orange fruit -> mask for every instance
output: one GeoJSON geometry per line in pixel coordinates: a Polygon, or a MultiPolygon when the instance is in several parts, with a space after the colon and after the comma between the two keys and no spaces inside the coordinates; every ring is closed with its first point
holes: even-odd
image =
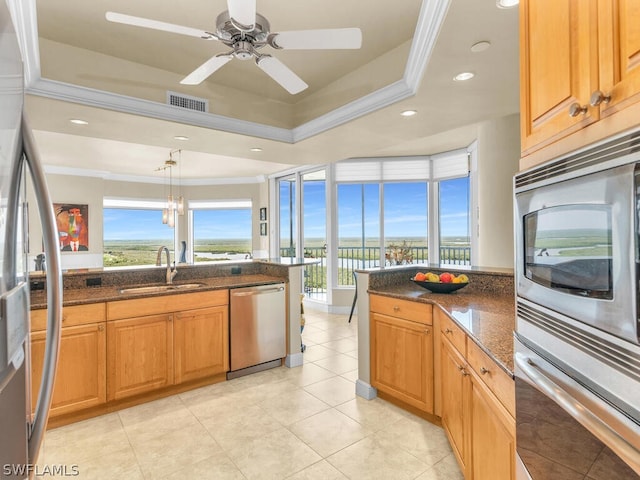
{"type": "Polygon", "coordinates": [[[426,276],[424,273],[420,272],[419,272],[415,274],[414,280],[419,281],[424,281],[426,280],[426,276]]]}

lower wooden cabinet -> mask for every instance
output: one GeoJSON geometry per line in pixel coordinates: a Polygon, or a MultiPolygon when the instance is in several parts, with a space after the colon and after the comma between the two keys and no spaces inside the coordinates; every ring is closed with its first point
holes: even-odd
{"type": "Polygon", "coordinates": [[[431,326],[376,313],[371,313],[371,377],[373,386],[397,399],[428,413],[433,413],[433,335],[431,326]]]}
{"type": "Polygon", "coordinates": [[[221,373],[228,372],[229,366],[228,305],[177,313],[174,316],[174,348],[175,382],[180,383],[221,373]]]}
{"type": "MultiPolygon", "coordinates": [[[[58,364],[50,414],[52,416],[68,413],[102,404],[106,401],[106,322],[62,328],[58,364]]],[[[42,374],[45,347],[46,331],[38,331],[31,334],[31,374],[32,410],[35,410],[42,374]]]]}
{"type": "Polygon", "coordinates": [[[511,480],[515,478],[515,420],[481,380],[473,372],[470,376],[471,380],[470,405],[471,457],[471,478],[475,480],[511,480]]]}
{"type": "Polygon", "coordinates": [[[173,384],[174,379],[173,370],[173,338],[172,313],[111,321],[107,324],[107,347],[108,369],[107,386],[108,400],[116,400],[151,391],[173,384]]]}
{"type": "Polygon", "coordinates": [[[470,381],[469,374],[466,369],[466,362],[460,353],[445,337],[441,337],[440,349],[441,353],[441,394],[442,398],[441,405],[441,421],[454,453],[463,472],[467,470],[470,458],[469,432],[468,427],[470,381]]]}

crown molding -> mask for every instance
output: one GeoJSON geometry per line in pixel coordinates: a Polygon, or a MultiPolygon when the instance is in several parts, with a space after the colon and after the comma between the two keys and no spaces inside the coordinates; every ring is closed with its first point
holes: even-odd
{"type": "Polygon", "coordinates": [[[292,129],[286,129],[232,118],[214,114],[184,110],[177,107],[41,78],[39,56],[36,5],[36,0],[7,0],[14,15],[25,63],[26,93],[34,95],[137,115],[193,125],[232,133],[288,143],[295,143],[311,137],[414,95],[417,91],[434,47],[451,0],[423,0],[404,74],[402,79],[299,126],[292,129]]]}
{"type": "MultiPolygon", "coordinates": [[[[152,184],[165,184],[167,180],[163,177],[151,176],[143,176],[116,174],[109,171],[87,169],[49,165],[45,165],[44,168],[45,173],[49,174],[98,178],[108,181],[115,181],[139,183],[152,184]]],[[[218,185],[241,184],[254,184],[266,182],[266,175],[256,175],[258,176],[241,177],[213,178],[181,179],[180,186],[203,186],[218,185]]]]}

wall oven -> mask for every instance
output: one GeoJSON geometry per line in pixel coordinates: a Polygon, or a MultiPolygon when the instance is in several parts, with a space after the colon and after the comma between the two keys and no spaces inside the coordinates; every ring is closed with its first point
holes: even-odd
{"type": "Polygon", "coordinates": [[[619,136],[519,174],[515,178],[515,211],[517,320],[515,337],[517,449],[520,463],[519,479],[549,480],[558,479],[640,478],[640,347],[638,318],[640,245],[640,132],[619,136]]]}

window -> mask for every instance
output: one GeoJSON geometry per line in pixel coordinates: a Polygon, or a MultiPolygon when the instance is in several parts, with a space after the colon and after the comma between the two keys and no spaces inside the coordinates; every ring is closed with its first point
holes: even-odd
{"type": "Polygon", "coordinates": [[[413,263],[423,263],[428,261],[428,184],[423,182],[384,183],[384,228],[385,264],[391,265],[413,263]]]}
{"type": "Polygon", "coordinates": [[[297,235],[296,216],[296,176],[281,178],[278,182],[279,196],[278,194],[279,202],[280,248],[280,256],[285,257],[296,257],[296,239],[297,235]]]}
{"type": "Polygon", "coordinates": [[[189,205],[191,240],[194,262],[230,260],[234,261],[252,258],[252,200],[235,200],[227,201],[221,200],[219,201],[190,201],[189,205]]]}
{"type": "Polygon", "coordinates": [[[470,205],[469,176],[447,180],[439,181],[439,204],[440,210],[439,214],[440,250],[440,257],[441,263],[470,265],[471,246],[470,227],[470,205]]]}
{"type": "Polygon", "coordinates": [[[353,285],[353,270],[360,268],[366,268],[378,266],[380,261],[380,234],[379,213],[380,207],[379,188],[377,184],[362,184],[339,184],[337,188],[338,205],[338,285],[353,285]]]}
{"type": "Polygon", "coordinates": [[[105,198],[103,204],[103,263],[104,267],[155,265],[156,261],[158,248],[166,245],[172,253],[174,259],[174,238],[175,230],[162,223],[162,210],[164,206],[164,202],[154,201],[122,200],[105,198]]]}

